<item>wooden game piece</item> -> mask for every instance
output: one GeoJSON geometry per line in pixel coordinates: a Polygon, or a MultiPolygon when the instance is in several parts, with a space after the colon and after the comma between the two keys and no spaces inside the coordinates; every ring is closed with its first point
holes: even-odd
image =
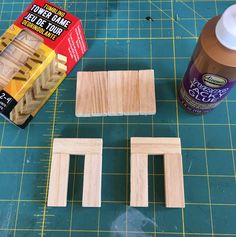
{"type": "Polygon", "coordinates": [[[67,153],[71,155],[99,154],[102,154],[102,139],[89,139],[83,138],[85,139],[66,138],[57,138],[59,139],[54,139],[53,148],[53,153],[67,153]]]}
{"type": "Polygon", "coordinates": [[[141,154],[158,155],[168,154],[175,153],[173,154],[180,153],[181,153],[181,149],[180,138],[167,137],[161,138],[156,138],[150,137],[152,138],[146,137],[132,137],[131,140],[131,153],[137,154],[141,154]]]}
{"type": "Polygon", "coordinates": [[[59,54],[56,55],[56,60],[62,64],[66,65],[67,61],[67,57],[63,55],[59,54]]]}
{"type": "Polygon", "coordinates": [[[83,194],[82,206],[87,207],[101,207],[101,186],[102,164],[102,139],[93,139],[71,138],[58,138],[54,139],[53,146],[52,159],[50,179],[49,185],[48,206],[66,206],[69,166],[69,155],[85,155],[84,169],[84,173],[83,194]]]}
{"type": "Polygon", "coordinates": [[[182,163],[182,159],[181,154],[177,153],[178,154],[165,154],[164,157],[164,165],[165,185],[165,191],[166,207],[173,208],[185,208],[184,193],[183,170],[182,163]]]}
{"type": "Polygon", "coordinates": [[[82,206],[85,207],[100,207],[101,205],[101,189],[102,169],[102,154],[87,154],[86,156],[85,154],[84,172],[83,185],[83,189],[82,206]]]}
{"type": "Polygon", "coordinates": [[[136,207],[148,207],[148,156],[145,154],[131,154],[131,171],[130,178],[131,182],[130,186],[131,188],[131,192],[130,205],[136,207]]]}
{"type": "Polygon", "coordinates": [[[77,118],[78,117],[90,117],[92,114],[92,91],[91,84],[92,76],[92,72],[78,72],[77,75],[77,81],[76,100],[76,109],[75,109],[77,118]]]}
{"type": "Polygon", "coordinates": [[[55,67],[56,65],[55,71],[58,73],[65,73],[67,70],[67,66],[63,64],[58,61],[57,60],[55,67]]]}
{"type": "Polygon", "coordinates": [[[130,205],[133,206],[147,206],[148,193],[147,182],[148,177],[147,170],[147,163],[148,155],[164,155],[164,168],[166,203],[166,207],[179,208],[183,208],[185,205],[184,196],[183,173],[182,165],[181,144],[179,138],[148,138],[142,137],[140,138],[131,138],[131,191],[130,198],[131,196],[130,205]]]}
{"type": "Polygon", "coordinates": [[[52,159],[50,175],[49,189],[48,196],[48,201],[47,205],[50,206],[58,206],[65,207],[67,204],[67,196],[68,186],[69,170],[70,156],[69,154],[57,153],[53,153],[52,155],[52,159]]]}
{"type": "Polygon", "coordinates": [[[122,77],[123,72],[121,71],[108,71],[108,115],[112,116],[115,115],[122,115],[124,114],[123,105],[123,80],[121,79],[122,77]]]}
{"type": "Polygon", "coordinates": [[[91,75],[91,86],[90,84],[92,91],[91,95],[92,99],[92,108],[92,116],[106,116],[107,114],[108,109],[107,88],[107,72],[92,72],[91,75]]]}
{"type": "Polygon", "coordinates": [[[123,79],[122,77],[123,83],[123,109],[124,115],[139,115],[140,100],[139,97],[139,75],[138,71],[125,71],[127,72],[123,72],[123,79]]]}
{"type": "Polygon", "coordinates": [[[156,108],[155,89],[155,85],[154,70],[142,70],[140,71],[139,72],[139,80],[140,108],[140,114],[144,114],[148,115],[155,114],[156,112],[156,108]]]}

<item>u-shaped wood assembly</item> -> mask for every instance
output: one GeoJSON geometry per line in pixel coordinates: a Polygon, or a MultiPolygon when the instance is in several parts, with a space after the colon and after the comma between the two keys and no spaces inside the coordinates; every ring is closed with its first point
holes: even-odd
{"type": "Polygon", "coordinates": [[[84,168],[83,188],[82,207],[101,207],[101,188],[102,166],[102,139],[92,139],[70,138],[57,138],[59,139],[54,139],[52,157],[51,169],[49,186],[48,201],[48,206],[52,206],[63,207],[67,205],[67,194],[69,173],[69,169],[70,155],[85,155],[84,168]]]}
{"type": "Polygon", "coordinates": [[[184,195],[183,172],[182,163],[181,147],[181,143],[179,138],[145,138],[143,137],[139,138],[131,138],[131,175],[130,173],[131,181],[131,186],[130,205],[136,207],[148,207],[148,155],[164,155],[164,167],[165,189],[166,207],[173,208],[184,208],[185,204],[184,195]]]}
{"type": "MultiPolygon", "coordinates": [[[[180,138],[131,138],[131,188],[130,205],[136,207],[148,207],[148,155],[164,155],[165,197],[166,195],[166,207],[178,208],[182,208],[185,206],[184,195],[183,174],[180,138]]],[[[48,198],[48,206],[66,206],[67,202],[67,196],[69,169],[70,155],[85,155],[82,206],[85,207],[101,207],[101,187],[102,165],[102,139],[58,138],[59,139],[54,139],[52,157],[51,169],[48,198]]]]}

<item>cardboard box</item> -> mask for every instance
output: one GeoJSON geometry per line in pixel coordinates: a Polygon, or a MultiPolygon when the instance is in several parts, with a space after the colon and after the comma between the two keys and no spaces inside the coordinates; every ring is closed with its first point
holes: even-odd
{"type": "Polygon", "coordinates": [[[44,0],[35,0],[6,31],[0,39],[0,114],[16,125],[22,128],[26,127],[29,122],[37,113],[76,64],[83,56],[87,50],[87,46],[81,22],[78,18],[50,3],[44,0]]]}

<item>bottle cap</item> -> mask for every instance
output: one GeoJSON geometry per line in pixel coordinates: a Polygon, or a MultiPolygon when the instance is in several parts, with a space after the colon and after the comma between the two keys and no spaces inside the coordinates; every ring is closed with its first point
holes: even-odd
{"type": "Polygon", "coordinates": [[[224,46],[232,50],[236,50],[236,4],[234,4],[225,10],[225,11],[218,22],[215,30],[216,36],[220,43],[224,46]]]}

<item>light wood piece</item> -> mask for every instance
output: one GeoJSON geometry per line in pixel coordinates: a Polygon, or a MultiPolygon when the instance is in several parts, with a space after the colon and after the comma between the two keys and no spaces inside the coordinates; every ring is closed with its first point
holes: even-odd
{"type": "Polygon", "coordinates": [[[135,115],[150,115],[156,113],[155,86],[154,81],[154,74],[153,70],[144,70],[140,71],[119,71],[97,72],[79,72],[77,75],[76,110],[76,116],[79,117],[104,116],[135,115]]]}
{"type": "Polygon", "coordinates": [[[131,160],[131,175],[130,173],[131,184],[130,184],[132,191],[131,189],[130,205],[136,207],[148,207],[148,160],[146,154],[133,154],[131,160]]]}
{"type": "Polygon", "coordinates": [[[67,200],[68,174],[69,176],[69,155],[85,155],[84,168],[83,195],[82,200],[82,206],[87,207],[101,207],[101,190],[102,168],[102,139],[92,139],[70,138],[58,138],[54,139],[53,146],[51,169],[48,196],[48,206],[52,206],[59,207],[66,206],[67,200]],[[65,168],[64,170],[63,165],[65,168]]]}
{"type": "Polygon", "coordinates": [[[166,207],[176,208],[181,207],[179,208],[184,208],[185,204],[184,199],[184,189],[183,174],[182,159],[181,154],[177,153],[178,154],[165,154],[164,157],[164,167],[165,183],[166,203],[166,207]]]}
{"type": "Polygon", "coordinates": [[[124,92],[123,91],[123,80],[121,79],[122,77],[123,71],[108,71],[108,115],[112,116],[115,115],[122,115],[124,114],[123,103],[124,92]]]}
{"type": "Polygon", "coordinates": [[[179,138],[149,138],[141,137],[139,138],[131,138],[131,176],[130,178],[131,182],[130,205],[138,207],[144,207],[148,206],[148,172],[147,174],[148,166],[148,155],[164,155],[164,169],[165,187],[166,207],[173,208],[185,208],[184,193],[183,170],[182,166],[181,143],[179,138]]]}
{"type": "Polygon", "coordinates": [[[92,91],[92,114],[96,116],[106,116],[108,111],[108,107],[107,90],[108,76],[107,72],[99,72],[95,73],[92,73],[92,77],[91,86],[90,84],[92,91]]]}
{"type": "Polygon", "coordinates": [[[77,81],[76,100],[76,116],[79,117],[90,117],[92,114],[92,106],[91,108],[92,102],[92,86],[91,88],[92,80],[92,73],[90,72],[78,72],[77,75],[77,81]]]}
{"type": "Polygon", "coordinates": [[[101,176],[102,170],[102,154],[87,154],[85,157],[84,171],[83,188],[82,206],[85,207],[100,207],[101,205],[101,186],[102,174],[101,176]]]}
{"type": "Polygon", "coordinates": [[[139,85],[139,72],[137,71],[126,71],[128,72],[123,73],[122,82],[123,80],[123,107],[124,115],[138,115],[141,113],[140,108],[140,104],[139,85]]]}
{"type": "Polygon", "coordinates": [[[67,204],[67,196],[68,184],[69,172],[70,154],[57,153],[53,154],[52,158],[51,167],[50,178],[49,187],[48,202],[48,206],[58,206],[65,207],[67,204]]]}
{"type": "Polygon", "coordinates": [[[139,87],[140,93],[139,91],[140,97],[140,111],[147,111],[147,115],[156,113],[156,105],[155,90],[155,86],[154,71],[152,70],[141,70],[143,71],[139,71],[139,87]]]}
{"type": "Polygon", "coordinates": [[[171,153],[181,153],[181,143],[180,138],[170,138],[166,137],[162,138],[136,137],[132,137],[131,140],[131,152],[135,154],[142,154],[157,155],[161,155],[171,153]]]}

